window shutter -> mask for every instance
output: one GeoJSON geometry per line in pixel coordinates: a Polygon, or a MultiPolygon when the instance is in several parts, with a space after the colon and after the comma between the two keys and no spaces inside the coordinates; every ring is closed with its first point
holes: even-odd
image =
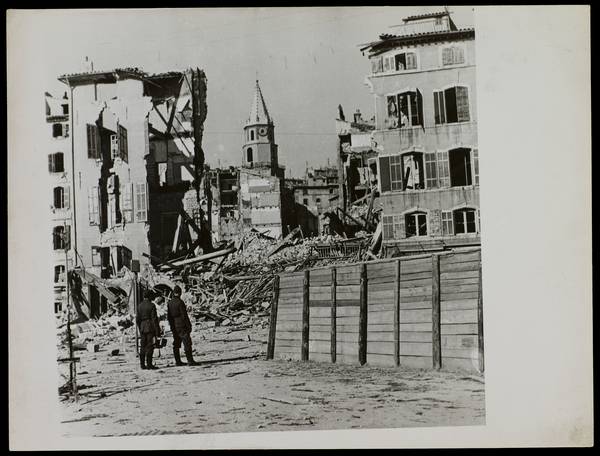
{"type": "Polygon", "coordinates": [[[467,87],[458,86],[456,89],[456,98],[457,116],[459,122],[467,122],[470,120],[469,111],[468,90],[467,87]]]}
{"type": "Polygon", "coordinates": [[[418,88],[416,92],[417,94],[417,101],[418,121],[418,125],[424,126],[423,109],[423,103],[422,94],[418,88]]]}
{"type": "Polygon", "coordinates": [[[454,50],[453,60],[455,64],[463,64],[465,60],[464,57],[464,51],[462,47],[456,47],[452,49],[454,50]]]}
{"type": "Polygon", "coordinates": [[[442,224],[442,234],[445,235],[453,235],[453,230],[452,211],[443,211],[441,212],[442,224]]]}
{"type": "Polygon", "coordinates": [[[435,92],[433,93],[434,97],[434,120],[436,125],[441,123],[440,118],[440,106],[439,102],[440,92],[435,92]]]}
{"type": "Polygon", "coordinates": [[[90,159],[96,158],[95,147],[95,140],[94,135],[93,126],[89,124],[86,125],[87,136],[88,158],[92,158],[90,159]]]}
{"type": "Polygon", "coordinates": [[[384,215],[382,219],[383,223],[383,239],[386,240],[392,240],[394,237],[394,221],[393,216],[386,216],[384,215]]]}
{"type": "Polygon", "coordinates": [[[65,233],[64,237],[64,241],[63,248],[66,250],[70,250],[71,242],[70,235],[71,237],[71,229],[70,225],[66,225],[64,233],[65,233]]]}
{"type": "Polygon", "coordinates": [[[136,221],[147,221],[147,198],[146,183],[136,183],[136,198],[135,203],[136,221]]]}
{"type": "Polygon", "coordinates": [[[398,216],[394,216],[395,221],[394,225],[395,237],[397,239],[402,239],[406,237],[405,225],[404,216],[400,215],[396,215],[398,216]]]}
{"type": "Polygon", "coordinates": [[[98,187],[89,187],[88,192],[88,201],[89,223],[91,225],[95,225],[99,224],[99,194],[98,187]]]}
{"type": "Polygon", "coordinates": [[[439,185],[441,187],[450,187],[450,175],[448,155],[448,151],[442,151],[437,154],[438,171],[439,185]]]}
{"type": "Polygon", "coordinates": [[[452,48],[448,47],[442,50],[442,64],[445,65],[450,65],[453,63],[452,59],[453,51],[452,53],[452,48]]]}
{"type": "Polygon", "coordinates": [[[48,171],[50,172],[54,172],[54,167],[55,169],[54,162],[54,154],[49,154],[48,157],[48,171]]]}
{"type": "Polygon", "coordinates": [[[382,71],[382,63],[383,65],[382,58],[380,57],[378,57],[371,60],[372,69],[372,73],[377,73],[382,71]]]}
{"type": "Polygon", "coordinates": [[[119,125],[119,153],[120,158],[124,161],[128,163],[128,142],[127,129],[119,125]]]}
{"type": "Polygon", "coordinates": [[[478,153],[478,149],[473,149],[473,169],[474,183],[475,185],[479,185],[479,166],[478,153]]]}
{"type": "Polygon", "coordinates": [[[65,209],[69,209],[70,205],[70,188],[69,186],[65,186],[64,188],[63,186],[63,208],[65,209]]]}
{"type": "Polygon", "coordinates": [[[417,67],[416,54],[414,53],[407,53],[406,56],[406,69],[416,69],[417,67]]]}
{"type": "Polygon", "coordinates": [[[126,222],[133,222],[133,208],[132,189],[132,185],[133,184],[129,183],[122,186],[121,201],[121,206],[123,217],[126,222]]]}
{"type": "Polygon", "coordinates": [[[379,173],[380,191],[382,192],[391,191],[390,172],[390,157],[379,157],[379,170],[378,175],[379,173]]]}
{"type": "Polygon", "coordinates": [[[64,172],[64,164],[63,153],[59,152],[55,154],[54,161],[54,171],[57,172],[64,172]]]}
{"type": "Polygon", "coordinates": [[[390,58],[388,57],[384,57],[383,62],[383,69],[385,72],[390,71],[390,58]]]}
{"type": "Polygon", "coordinates": [[[437,168],[436,153],[425,153],[425,162],[426,184],[426,188],[438,188],[437,175],[437,168]]]}

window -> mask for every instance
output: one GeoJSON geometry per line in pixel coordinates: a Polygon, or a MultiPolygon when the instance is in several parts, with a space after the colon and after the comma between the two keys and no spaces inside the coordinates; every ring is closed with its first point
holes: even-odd
{"type": "Polygon", "coordinates": [[[376,58],[371,61],[373,73],[382,72],[394,71],[417,70],[417,56],[415,52],[403,52],[392,55],[386,56],[382,58],[376,58]]]}
{"type": "Polygon", "coordinates": [[[463,148],[460,148],[449,151],[449,160],[450,184],[452,187],[459,186],[465,186],[472,185],[472,177],[471,154],[470,149],[463,148]]]}
{"type": "Polygon", "coordinates": [[[132,187],[132,183],[127,183],[122,186],[121,198],[121,203],[120,207],[122,215],[123,221],[128,222],[133,222],[133,208],[132,187]]]}
{"type": "Polygon", "coordinates": [[[404,236],[404,218],[400,215],[385,215],[382,217],[383,227],[383,239],[386,240],[402,239],[404,236]]]}
{"type": "Polygon", "coordinates": [[[64,250],[70,248],[70,226],[65,226],[55,226],[53,230],[53,244],[54,250],[64,250]]]}
{"type": "Polygon", "coordinates": [[[123,161],[128,162],[128,142],[127,129],[119,124],[118,129],[118,144],[119,156],[123,161]]]}
{"type": "Polygon", "coordinates": [[[59,313],[62,312],[62,303],[60,301],[56,301],[54,304],[54,311],[55,313],[59,313]]]}
{"type": "Polygon", "coordinates": [[[101,266],[102,264],[102,258],[101,251],[102,253],[102,248],[98,246],[92,246],[91,249],[92,266],[101,266]]]}
{"type": "Polygon", "coordinates": [[[417,236],[427,236],[427,215],[423,212],[414,212],[409,214],[405,215],[406,238],[417,236]]]}
{"type": "Polygon", "coordinates": [[[468,94],[468,88],[463,86],[458,86],[434,92],[434,109],[435,123],[440,124],[462,122],[466,122],[470,121],[469,103],[468,94]]]}
{"type": "Polygon", "coordinates": [[[93,159],[101,159],[101,154],[99,142],[98,127],[92,124],[87,124],[86,127],[87,134],[87,138],[88,158],[93,159]]]}
{"type": "Polygon", "coordinates": [[[308,206],[309,201],[307,200],[309,199],[305,198],[303,200],[303,204],[306,206],[308,206]]]}
{"type": "Polygon", "coordinates": [[[330,194],[333,194],[334,193],[334,189],[332,188],[330,188],[329,191],[330,194]]]}
{"type": "Polygon", "coordinates": [[[461,64],[465,63],[464,53],[464,49],[459,46],[453,46],[449,47],[442,48],[442,66],[461,64]]]}
{"type": "Polygon", "coordinates": [[[62,109],[63,115],[68,115],[69,111],[69,107],[68,104],[62,104],[62,109]]]}
{"type": "Polygon", "coordinates": [[[421,189],[425,188],[424,178],[423,157],[423,153],[417,152],[412,152],[401,155],[397,155],[384,157],[379,157],[379,169],[381,192],[412,189],[421,189]]]}
{"type": "Polygon", "coordinates": [[[454,233],[456,234],[477,233],[476,218],[475,209],[467,208],[456,210],[453,212],[454,224],[454,233]]]}
{"type": "Polygon", "coordinates": [[[48,155],[48,164],[49,172],[53,173],[64,172],[64,156],[62,152],[58,152],[56,153],[48,155]]]}
{"type": "Polygon", "coordinates": [[[63,137],[63,125],[60,123],[54,123],[52,126],[52,132],[53,138],[62,137],[63,137]]]}
{"type": "Polygon", "coordinates": [[[88,203],[89,225],[99,225],[99,216],[100,218],[99,209],[99,193],[98,188],[99,187],[95,186],[88,189],[88,203]]]}
{"type": "Polygon", "coordinates": [[[136,216],[136,221],[147,221],[147,187],[146,183],[137,183],[136,186],[135,212],[136,216]]]}
{"type": "Polygon", "coordinates": [[[53,191],[54,208],[59,209],[67,209],[69,206],[69,191],[68,187],[55,187],[53,191]]]}
{"type": "Polygon", "coordinates": [[[308,191],[306,188],[302,190],[302,194],[305,195],[309,194],[308,193],[308,191]]]}
{"type": "Polygon", "coordinates": [[[247,151],[247,161],[248,163],[252,163],[253,161],[253,152],[252,148],[248,148],[247,151]]]}
{"type": "Polygon", "coordinates": [[[316,203],[319,204],[321,203],[321,199],[320,198],[316,198],[316,203]]]}
{"type": "Polygon", "coordinates": [[[419,90],[387,96],[387,105],[388,117],[386,121],[388,128],[399,128],[411,126],[423,125],[422,95],[419,90]]]}
{"type": "MultiPolygon", "coordinates": [[[[254,141],[255,137],[255,134],[253,130],[250,130],[250,140],[253,141],[254,141]]],[[[251,161],[250,159],[249,161],[251,161]]]]}
{"type": "Polygon", "coordinates": [[[445,235],[451,235],[455,232],[453,230],[453,226],[452,211],[441,211],[442,230],[442,234],[445,235]]]}
{"type": "Polygon", "coordinates": [[[478,149],[473,149],[473,167],[474,185],[479,185],[479,166],[478,153],[478,149]]]}
{"type": "Polygon", "coordinates": [[[131,262],[132,254],[131,250],[126,247],[122,246],[117,246],[117,271],[120,271],[124,267],[130,268],[131,262]]]}
{"type": "Polygon", "coordinates": [[[436,153],[425,153],[425,163],[426,185],[427,188],[437,188],[438,185],[437,180],[437,168],[436,153]]]}
{"type": "Polygon", "coordinates": [[[56,265],[54,268],[54,283],[61,283],[65,281],[65,279],[64,275],[66,270],[64,265],[56,265]]]}

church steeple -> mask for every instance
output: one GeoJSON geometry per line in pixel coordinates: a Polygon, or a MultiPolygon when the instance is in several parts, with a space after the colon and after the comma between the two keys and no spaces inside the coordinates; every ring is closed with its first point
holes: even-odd
{"type": "Polygon", "coordinates": [[[244,167],[269,167],[273,170],[278,169],[277,145],[275,144],[274,131],[274,125],[269,113],[257,79],[249,116],[244,127],[244,141],[242,163],[244,167]]]}
{"type": "Polygon", "coordinates": [[[251,106],[250,115],[247,121],[246,125],[261,124],[272,124],[272,120],[269,115],[259,84],[259,80],[256,80],[255,91],[253,101],[251,106]]]}

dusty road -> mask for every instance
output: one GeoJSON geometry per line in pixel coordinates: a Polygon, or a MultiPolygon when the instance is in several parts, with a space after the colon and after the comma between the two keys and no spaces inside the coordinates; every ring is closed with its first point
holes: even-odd
{"type": "Polygon", "coordinates": [[[206,364],[196,367],[176,367],[171,353],[171,339],[155,361],[160,370],[150,371],[140,369],[132,346],[108,345],[96,353],[77,351],[82,360],[78,368],[79,400],[62,399],[61,425],[64,436],[112,436],[193,433],[402,427],[476,425],[485,423],[483,377],[463,373],[423,371],[404,368],[390,369],[280,360],[265,361],[267,332],[266,328],[235,331],[220,327],[194,331],[193,336],[196,359],[202,362],[260,355],[256,358],[206,364]],[[122,347],[119,356],[109,356],[111,349],[122,347]]]}

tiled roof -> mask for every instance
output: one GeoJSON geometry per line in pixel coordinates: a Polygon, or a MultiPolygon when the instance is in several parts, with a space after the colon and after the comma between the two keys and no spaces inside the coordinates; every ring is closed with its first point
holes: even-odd
{"type": "Polygon", "coordinates": [[[385,47],[386,44],[415,44],[422,42],[433,41],[472,35],[473,37],[475,32],[474,28],[464,28],[458,30],[426,32],[422,33],[417,33],[406,35],[382,34],[379,41],[375,41],[364,45],[359,49],[362,51],[370,49],[385,47]]]}
{"type": "Polygon", "coordinates": [[[175,77],[182,75],[184,73],[177,71],[173,71],[161,73],[150,74],[136,67],[127,67],[125,68],[116,68],[112,70],[104,71],[92,71],[66,74],[59,77],[58,80],[65,83],[69,81],[83,83],[93,81],[113,82],[117,80],[117,76],[125,76],[143,79],[147,79],[175,77]]]}

